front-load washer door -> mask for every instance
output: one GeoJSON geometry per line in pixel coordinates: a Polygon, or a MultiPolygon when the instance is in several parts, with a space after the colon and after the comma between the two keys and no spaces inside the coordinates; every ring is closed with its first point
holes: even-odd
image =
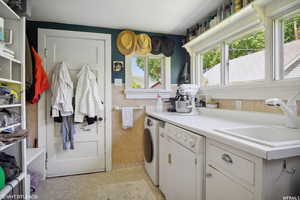
{"type": "Polygon", "coordinates": [[[151,163],[153,159],[154,152],[153,141],[151,134],[151,131],[147,128],[145,129],[144,130],[144,135],[143,139],[144,145],[144,156],[145,160],[147,163],[151,163]]]}

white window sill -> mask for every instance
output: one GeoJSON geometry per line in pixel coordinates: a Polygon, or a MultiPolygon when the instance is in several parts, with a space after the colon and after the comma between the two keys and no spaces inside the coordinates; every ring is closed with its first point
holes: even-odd
{"type": "Polygon", "coordinates": [[[276,97],[280,98],[287,99],[295,94],[300,91],[300,79],[289,79],[291,80],[269,81],[271,82],[263,81],[257,81],[249,83],[240,84],[236,84],[220,87],[222,86],[212,88],[208,87],[204,88],[200,88],[200,94],[212,96],[213,98],[220,99],[245,99],[260,100],[268,98],[276,97]]]}
{"type": "Polygon", "coordinates": [[[171,92],[173,92],[169,89],[125,89],[124,93],[125,93],[127,99],[156,99],[158,96],[159,95],[163,98],[168,98],[171,96],[171,92]]]}

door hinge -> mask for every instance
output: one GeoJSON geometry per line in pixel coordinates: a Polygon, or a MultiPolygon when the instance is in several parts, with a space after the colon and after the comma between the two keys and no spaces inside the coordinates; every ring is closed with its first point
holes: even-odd
{"type": "Polygon", "coordinates": [[[168,155],[168,163],[171,164],[172,164],[172,158],[170,152],[168,155]]]}
{"type": "Polygon", "coordinates": [[[48,167],[48,153],[46,151],[45,160],[45,168],[47,171],[48,167]]]}
{"type": "Polygon", "coordinates": [[[48,53],[48,49],[46,48],[44,48],[44,57],[47,58],[48,53]]]}

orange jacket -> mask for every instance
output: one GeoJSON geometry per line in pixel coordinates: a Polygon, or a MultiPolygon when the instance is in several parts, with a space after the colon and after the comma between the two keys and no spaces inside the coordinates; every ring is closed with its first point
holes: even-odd
{"type": "Polygon", "coordinates": [[[42,59],[35,50],[36,49],[32,48],[32,51],[35,63],[35,84],[34,89],[35,87],[34,96],[31,102],[33,104],[37,103],[39,100],[40,95],[45,91],[50,88],[48,77],[43,67],[42,63],[42,59]]]}

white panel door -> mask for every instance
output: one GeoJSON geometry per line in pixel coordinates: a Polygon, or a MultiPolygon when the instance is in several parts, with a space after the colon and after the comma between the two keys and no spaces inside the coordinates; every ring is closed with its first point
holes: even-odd
{"type": "MultiPolygon", "coordinates": [[[[47,166],[47,176],[49,177],[85,173],[96,172],[105,170],[105,125],[104,121],[99,121],[96,123],[89,126],[85,123],[75,124],[76,134],[74,138],[75,150],[63,150],[62,145],[62,140],[60,132],[60,123],[54,123],[53,119],[50,115],[50,109],[51,105],[50,98],[50,92],[47,92],[46,97],[46,130],[47,166]]],[[[44,46],[47,53],[44,62],[47,73],[50,75],[57,63],[64,61],[68,64],[70,73],[75,88],[77,84],[77,74],[84,64],[88,64],[96,75],[100,89],[100,93],[104,102],[105,100],[105,82],[104,71],[106,55],[110,49],[106,49],[105,38],[101,39],[101,34],[99,34],[99,39],[87,37],[85,37],[85,33],[66,31],[56,31],[55,34],[45,34],[43,38],[44,46]]]]}

